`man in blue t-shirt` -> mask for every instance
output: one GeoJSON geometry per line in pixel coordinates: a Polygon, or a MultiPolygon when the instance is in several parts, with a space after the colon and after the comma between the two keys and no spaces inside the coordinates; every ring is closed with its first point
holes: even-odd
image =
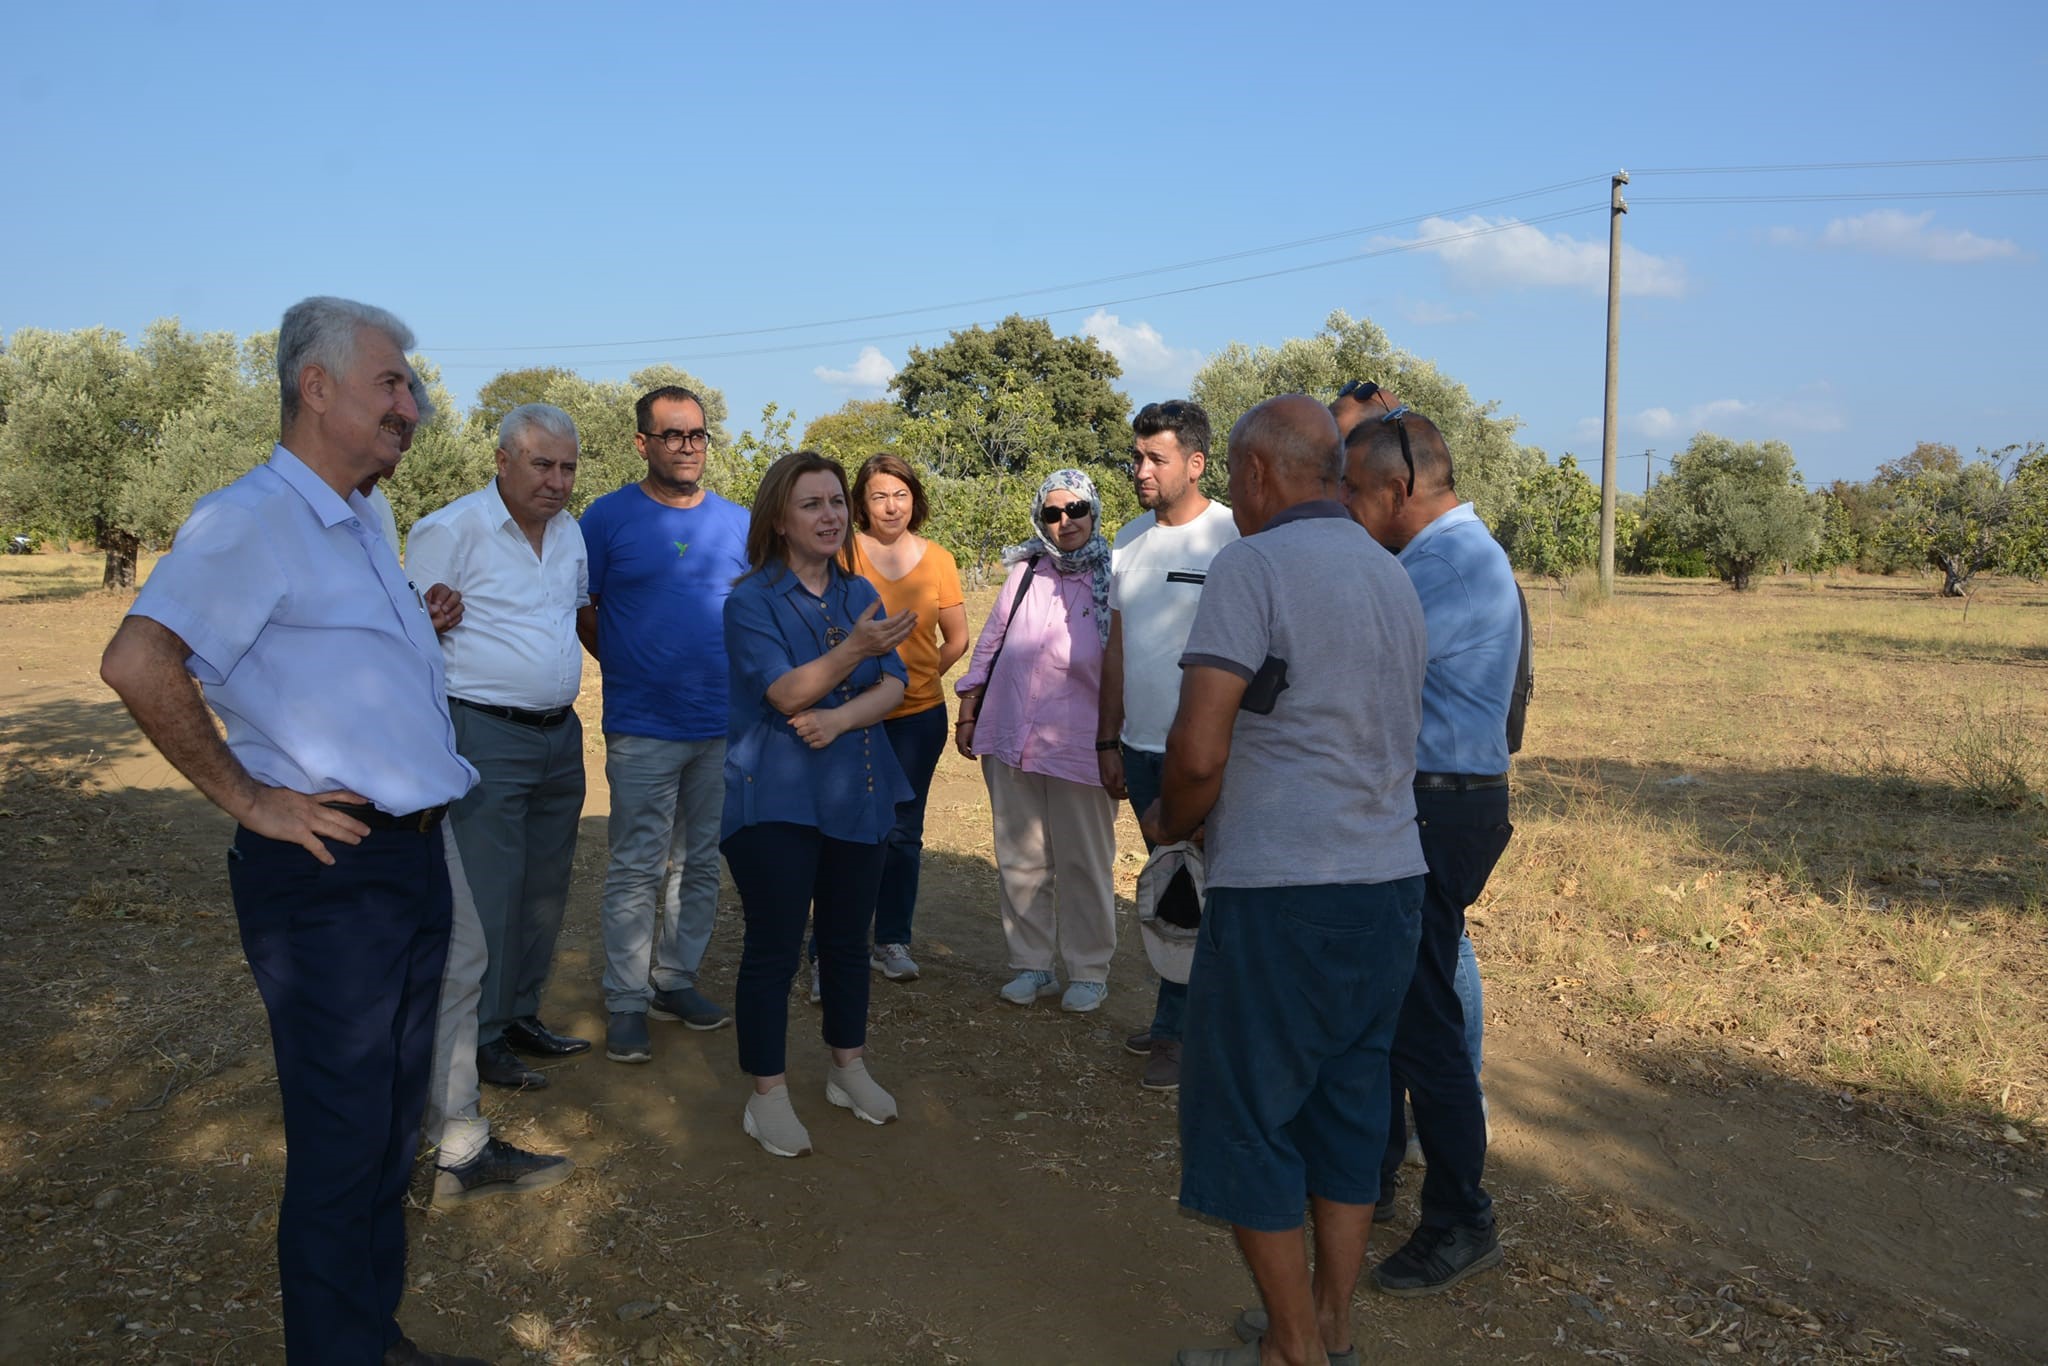
{"type": "Polygon", "coordinates": [[[647,1015],[708,1031],[726,1025],[729,1014],[696,990],[697,972],[711,935],[719,881],[718,844],[728,703],[722,610],[734,579],[746,571],[747,511],[702,486],[709,436],[702,401],[687,389],[666,385],[642,396],[636,405],[636,448],[647,463],[647,478],[595,500],[580,519],[589,562],[589,605],[579,612],[578,634],[601,668],[607,779],[610,787],[609,862],[603,895],[602,924],[606,952],[607,1058],[621,1063],[651,1060],[647,1015]]]}

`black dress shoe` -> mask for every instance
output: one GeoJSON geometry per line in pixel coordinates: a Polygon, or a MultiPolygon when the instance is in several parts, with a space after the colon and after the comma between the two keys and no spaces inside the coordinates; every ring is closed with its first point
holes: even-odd
{"type": "Polygon", "coordinates": [[[546,1027],[537,1016],[527,1016],[514,1021],[505,1028],[502,1039],[518,1052],[541,1057],[567,1057],[587,1051],[592,1047],[589,1040],[559,1034],[546,1027]]]}
{"type": "Polygon", "coordinates": [[[493,1366],[487,1359],[432,1352],[421,1348],[409,1338],[402,1337],[386,1350],[383,1356],[383,1366],[493,1366]]]}
{"type": "Polygon", "coordinates": [[[478,1048],[476,1061],[479,1078],[482,1082],[502,1087],[532,1089],[543,1089],[549,1084],[545,1074],[533,1068],[517,1057],[503,1039],[478,1048]]]}

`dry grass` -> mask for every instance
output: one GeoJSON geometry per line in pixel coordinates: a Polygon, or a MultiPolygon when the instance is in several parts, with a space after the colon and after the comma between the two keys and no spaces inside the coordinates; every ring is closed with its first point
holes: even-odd
{"type": "Polygon", "coordinates": [[[1910,583],[1854,578],[1768,582],[1747,596],[1696,583],[1624,581],[1617,599],[1596,608],[1535,588],[1539,688],[1517,772],[1517,837],[1474,920],[1488,981],[1518,979],[1576,1020],[1667,1053],[1675,1046],[1763,1055],[1775,1069],[1866,1092],[1919,1111],[2038,1123],[2048,1111],[2048,1029],[2041,982],[2048,979],[2048,817],[2040,801],[2048,776],[2037,737],[2048,722],[2048,594],[2014,583],[1986,592],[1966,614],[1910,583]]]}

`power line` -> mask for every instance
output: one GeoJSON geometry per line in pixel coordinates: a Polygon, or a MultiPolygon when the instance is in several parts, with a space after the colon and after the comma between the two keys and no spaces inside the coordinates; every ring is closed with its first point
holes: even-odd
{"type": "Polygon", "coordinates": [[[1605,180],[1598,174],[1377,223],[1209,257],[1060,284],[974,298],[840,318],[700,334],[615,341],[499,346],[447,346],[434,348],[435,353],[565,351],[723,340],[885,320],[950,309],[975,307],[1075,289],[1088,288],[1282,252],[1465,213],[1553,193],[1605,180]]]}
{"type": "Polygon", "coordinates": [[[1846,170],[1972,166],[2029,163],[2048,161],[2048,154],[2024,154],[2005,156],[1845,162],[1792,163],[1727,166],[1661,167],[1637,169],[1636,175],[1660,175],[1795,173],[1846,170]]]}
{"type": "MultiPolygon", "coordinates": [[[[1028,316],[1041,319],[1276,278],[1396,254],[1435,248],[1445,243],[1466,240],[1604,210],[1605,204],[1568,209],[1444,235],[1391,244],[1372,250],[1235,277],[1045,310],[1028,316]]],[[[705,352],[628,357],[610,356],[600,358],[615,365],[736,358],[814,350],[920,337],[941,329],[935,324],[904,331],[705,352]]],[[[497,369],[496,362],[443,362],[442,369],[497,369]]],[[[944,326],[948,332],[989,325],[986,320],[944,326]]],[[[439,353],[422,347],[430,355],[439,353]]]]}
{"type": "Polygon", "coordinates": [[[1825,194],[1646,196],[1633,198],[1633,203],[1682,204],[1816,203],[2023,197],[2048,194],[2048,187],[2021,187],[2000,189],[1845,193],[1825,194]]]}

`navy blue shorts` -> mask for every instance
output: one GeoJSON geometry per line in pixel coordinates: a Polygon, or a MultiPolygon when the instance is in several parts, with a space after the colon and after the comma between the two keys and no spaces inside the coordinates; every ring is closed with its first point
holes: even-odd
{"type": "Polygon", "coordinates": [[[1285,1231],[1302,1226],[1307,1197],[1370,1206],[1379,1196],[1379,1164],[1389,1118],[1388,1049],[1415,963],[1424,879],[1417,876],[1384,883],[1271,888],[1209,887],[1190,982],[1180,1101],[1183,1166],[1180,1202],[1193,1211],[1258,1231],[1285,1231]]]}

